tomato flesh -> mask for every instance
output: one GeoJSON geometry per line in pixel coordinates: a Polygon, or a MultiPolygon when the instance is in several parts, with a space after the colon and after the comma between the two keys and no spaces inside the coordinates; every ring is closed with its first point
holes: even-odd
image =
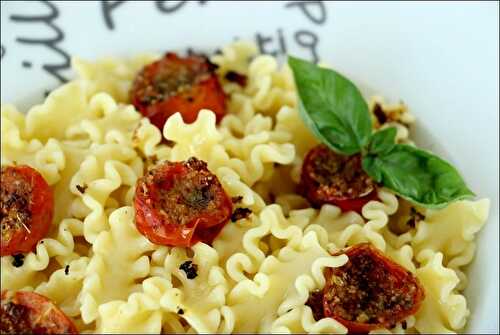
{"type": "Polygon", "coordinates": [[[338,154],[331,150],[325,145],[321,144],[311,149],[305,157],[301,173],[301,179],[299,187],[299,192],[305,196],[314,207],[319,207],[325,204],[331,204],[340,207],[342,211],[355,211],[360,213],[363,206],[371,200],[377,199],[376,191],[374,182],[362,169],[360,155],[346,156],[338,154]]]}
{"type": "Polygon", "coordinates": [[[415,276],[410,272],[384,255],[370,244],[363,243],[353,246],[344,252],[350,260],[342,267],[325,269],[326,284],[323,291],[323,307],[325,316],[334,318],[348,328],[350,333],[367,333],[371,330],[394,327],[396,323],[417,312],[425,295],[424,290],[415,276]]]}
{"type": "Polygon", "coordinates": [[[20,291],[14,292],[3,290],[1,294],[0,323],[0,333],[5,334],[78,334],[78,331],[72,320],[66,316],[63,312],[48,299],[42,295],[32,292],[20,291]]]}
{"type": "Polygon", "coordinates": [[[225,192],[216,176],[209,171],[205,162],[193,157],[184,162],[166,162],[156,166],[144,176],[138,180],[134,202],[136,213],[136,228],[153,243],[163,245],[188,247],[199,241],[210,244],[228,221],[232,212],[232,202],[225,192]]]}
{"type": "Polygon", "coordinates": [[[310,293],[308,300],[306,301],[306,305],[310,307],[315,321],[319,321],[320,319],[324,318],[323,299],[323,292],[318,290],[319,291],[314,291],[310,293]]]}
{"type": "Polygon", "coordinates": [[[163,58],[144,67],[134,81],[130,94],[132,104],[159,129],[163,129],[164,124],[169,117],[177,112],[181,114],[185,122],[190,123],[195,121],[200,110],[204,108],[214,112],[219,122],[225,114],[225,94],[214,71],[215,67],[206,57],[194,55],[183,58],[179,57],[174,53],[167,53],[163,58]]]}
{"type": "Polygon", "coordinates": [[[52,190],[39,172],[28,166],[23,165],[21,166],[10,166],[2,167],[1,172],[1,197],[0,201],[1,213],[1,256],[12,255],[32,251],[35,246],[47,233],[50,227],[52,221],[54,210],[54,199],[52,190]]]}

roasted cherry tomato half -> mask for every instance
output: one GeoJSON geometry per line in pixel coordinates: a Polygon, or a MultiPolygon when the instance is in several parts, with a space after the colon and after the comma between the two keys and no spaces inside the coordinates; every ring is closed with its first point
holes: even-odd
{"type": "Polygon", "coordinates": [[[52,221],[54,210],[54,199],[52,190],[39,172],[28,166],[6,166],[1,168],[1,196],[0,200],[1,214],[1,256],[23,253],[33,250],[38,241],[45,237],[50,227],[52,221]]]}
{"type": "Polygon", "coordinates": [[[326,282],[323,292],[323,305],[325,317],[332,317],[347,327],[350,333],[367,333],[372,330],[392,327],[409,316],[417,312],[425,295],[424,290],[415,276],[410,272],[384,255],[370,244],[363,243],[351,247],[346,251],[338,254],[345,253],[349,259],[347,263],[341,267],[324,269],[326,282]]]}
{"type": "Polygon", "coordinates": [[[313,315],[313,318],[317,321],[318,321],[323,318],[324,318],[323,299],[323,292],[319,290],[310,293],[308,300],[306,301],[306,305],[310,307],[313,315]]]}
{"type": "Polygon", "coordinates": [[[57,306],[44,296],[33,292],[21,291],[14,292],[3,290],[1,294],[0,323],[0,334],[79,334],[72,320],[65,315],[57,306]]]}
{"type": "Polygon", "coordinates": [[[191,55],[184,58],[179,57],[174,53],[167,53],[163,58],[144,67],[135,79],[130,93],[132,104],[158,128],[162,129],[167,119],[177,111],[181,114],[185,122],[190,123],[195,121],[200,110],[204,108],[214,112],[219,122],[225,114],[225,95],[215,72],[216,65],[212,64],[205,56],[191,55]]]}
{"type": "Polygon", "coordinates": [[[225,192],[217,177],[209,171],[205,162],[193,157],[183,162],[168,162],[162,163],[153,168],[137,182],[135,198],[136,222],[137,229],[153,243],[163,245],[188,247],[199,241],[210,244],[228,221],[232,213],[232,201],[225,192]]]}
{"type": "Polygon", "coordinates": [[[377,198],[375,184],[371,178],[366,174],[362,168],[360,155],[346,156],[338,154],[331,150],[325,145],[322,144],[315,147],[308,152],[304,160],[301,173],[301,179],[299,188],[299,192],[305,196],[313,206],[318,207],[324,204],[332,204],[339,207],[344,211],[355,211],[360,213],[363,206],[369,201],[377,198]]]}

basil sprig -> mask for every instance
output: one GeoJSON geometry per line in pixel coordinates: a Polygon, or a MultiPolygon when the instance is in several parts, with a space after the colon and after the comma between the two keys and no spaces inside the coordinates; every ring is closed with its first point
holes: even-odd
{"type": "Polygon", "coordinates": [[[451,164],[431,153],[412,146],[395,143],[396,128],[388,128],[372,133],[371,119],[367,104],[356,86],[346,78],[333,70],[321,68],[304,60],[289,56],[288,61],[294,76],[299,98],[299,112],[305,123],[319,140],[340,154],[349,155],[361,153],[363,169],[375,180],[411,202],[427,207],[436,208],[442,207],[454,201],[474,196],[473,192],[469,190],[459,173],[451,164]]]}

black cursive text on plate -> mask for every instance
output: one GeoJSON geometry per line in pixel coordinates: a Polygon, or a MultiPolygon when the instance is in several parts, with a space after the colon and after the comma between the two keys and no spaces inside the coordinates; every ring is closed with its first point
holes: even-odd
{"type": "MultiPolygon", "coordinates": [[[[112,1],[108,0],[101,0],[101,10],[105,25],[110,30],[114,30],[115,24],[112,14],[119,6],[124,4],[129,1],[123,0],[116,0],[112,1]]],[[[189,1],[154,1],[156,9],[163,14],[171,14],[176,12],[184,7],[189,1]]],[[[203,5],[209,1],[196,1],[201,5],[203,5]]]]}
{"type": "MultiPolygon", "coordinates": [[[[256,32],[254,37],[261,53],[268,54],[275,56],[287,54],[290,44],[294,44],[309,53],[309,59],[316,63],[319,60],[318,47],[320,40],[319,36],[312,30],[304,28],[298,29],[292,32],[287,32],[282,28],[277,28],[275,32],[256,32]]],[[[328,18],[326,6],[323,1],[290,1],[285,3],[284,8],[290,10],[299,12],[309,21],[316,26],[325,24],[328,18]]],[[[115,11],[121,6],[130,1],[120,0],[101,0],[101,11],[105,26],[110,30],[114,30],[116,26],[114,18],[115,11]]],[[[174,14],[186,6],[190,1],[154,1],[155,7],[160,14],[174,14]]],[[[203,5],[209,1],[195,1],[200,5],[203,5]]]]}
{"type": "MultiPolygon", "coordinates": [[[[307,50],[310,55],[310,60],[316,63],[319,61],[318,48],[320,40],[319,36],[313,31],[308,29],[302,28],[295,31],[289,36],[285,33],[283,28],[278,28],[274,34],[257,32],[255,36],[256,42],[261,53],[270,54],[275,56],[288,54],[288,47],[289,43],[294,43],[302,49],[307,50]]],[[[325,4],[321,1],[292,1],[285,4],[285,8],[294,10],[299,9],[304,16],[315,25],[324,25],[327,21],[327,12],[325,4]]]]}
{"type": "Polygon", "coordinates": [[[284,8],[299,8],[306,17],[312,22],[316,24],[321,25],[325,24],[327,20],[327,11],[325,5],[322,1],[294,1],[286,4],[284,8]],[[317,10],[315,14],[315,10],[317,10]]]}
{"type": "MultiPolygon", "coordinates": [[[[10,20],[17,23],[39,23],[48,26],[54,33],[54,37],[42,38],[16,37],[16,42],[30,46],[44,46],[58,55],[61,59],[59,63],[42,64],[42,68],[61,83],[67,82],[69,80],[61,73],[65,70],[69,69],[70,65],[70,55],[60,47],[60,43],[64,40],[64,33],[61,28],[58,27],[55,22],[59,15],[59,11],[56,5],[48,1],[38,1],[43,4],[44,4],[48,11],[47,13],[36,15],[11,15],[10,20]]],[[[23,67],[29,68],[32,64],[28,61],[23,61],[23,67]]],[[[4,51],[2,51],[2,56],[3,58],[4,51]]]]}

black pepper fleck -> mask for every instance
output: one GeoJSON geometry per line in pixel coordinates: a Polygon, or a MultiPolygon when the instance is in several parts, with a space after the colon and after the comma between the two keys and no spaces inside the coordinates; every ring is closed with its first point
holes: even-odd
{"type": "Polygon", "coordinates": [[[234,71],[228,71],[225,76],[225,79],[231,82],[234,82],[243,87],[246,86],[247,82],[247,76],[244,75],[236,72],[234,71]]]}
{"type": "Polygon", "coordinates": [[[231,217],[231,221],[234,222],[235,222],[242,219],[246,219],[252,212],[250,209],[246,208],[236,208],[234,212],[232,213],[231,217]]]}
{"type": "Polygon", "coordinates": [[[69,273],[69,265],[66,265],[65,268],[64,273],[65,271],[65,275],[68,275],[69,273]]]}
{"type": "Polygon", "coordinates": [[[188,56],[194,56],[198,54],[194,51],[194,49],[190,47],[189,47],[188,47],[186,52],[188,56]]]}
{"type": "Polygon", "coordinates": [[[21,267],[24,263],[24,258],[25,258],[24,254],[17,254],[12,256],[13,258],[12,265],[15,267],[21,267]]]}
{"type": "Polygon", "coordinates": [[[157,163],[158,161],[158,157],[154,154],[150,156],[149,155],[148,160],[150,160],[153,165],[157,163]]]}
{"type": "Polygon", "coordinates": [[[197,277],[197,270],[198,266],[190,261],[186,261],[180,265],[179,269],[185,272],[188,279],[193,279],[197,277]]]}
{"type": "Polygon", "coordinates": [[[168,147],[173,147],[176,143],[176,142],[169,140],[163,137],[162,138],[161,144],[165,144],[168,147]]]}
{"type": "Polygon", "coordinates": [[[80,186],[82,185],[76,185],[77,190],[82,194],[84,194],[87,188],[87,186],[86,185],[80,186]]]}
{"type": "Polygon", "coordinates": [[[244,196],[234,196],[236,197],[232,197],[231,199],[234,204],[240,203],[242,201],[243,197],[244,196]]]}
{"type": "Polygon", "coordinates": [[[184,310],[182,309],[180,309],[176,312],[180,315],[183,315],[184,314],[184,310]]]}
{"type": "Polygon", "coordinates": [[[410,218],[407,222],[406,224],[412,228],[415,228],[417,223],[425,219],[425,216],[418,212],[412,207],[411,206],[410,213],[410,218]]]}
{"type": "Polygon", "coordinates": [[[379,124],[382,125],[386,123],[387,121],[387,117],[386,115],[382,109],[382,108],[379,103],[375,104],[373,112],[378,121],[379,124]]]}

